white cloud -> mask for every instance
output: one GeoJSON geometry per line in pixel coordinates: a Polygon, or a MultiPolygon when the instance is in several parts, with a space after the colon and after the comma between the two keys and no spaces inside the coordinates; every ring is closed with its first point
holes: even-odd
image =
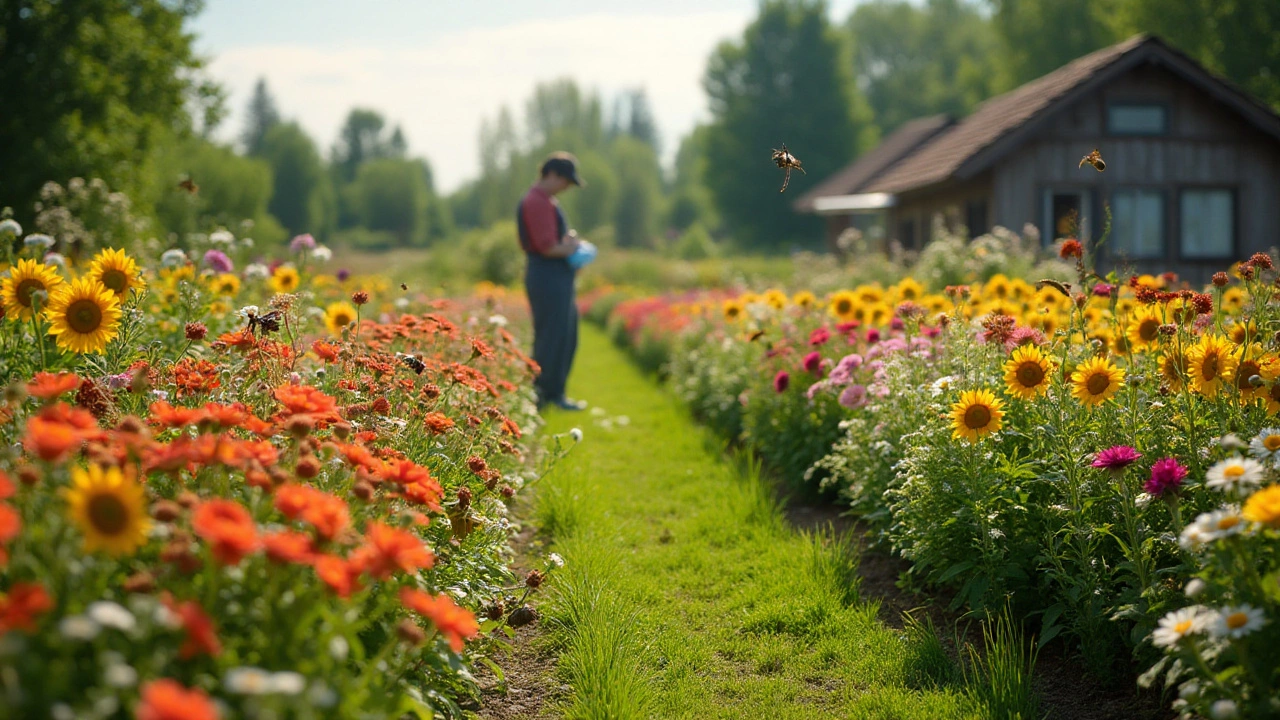
{"type": "Polygon", "coordinates": [[[284,116],[298,119],[327,153],[347,112],[354,106],[373,107],[404,128],[413,153],[430,159],[440,188],[449,191],[478,172],[478,130],[481,118],[492,117],[503,104],[522,114],[523,104],[537,82],[569,76],[608,95],[627,87],[644,86],[648,92],[669,154],[678,140],[705,113],[706,101],[700,84],[707,58],[719,40],[739,35],[750,19],[749,11],[665,15],[596,14],[470,30],[438,37],[423,47],[380,46],[360,44],[334,48],[297,43],[235,47],[217,53],[208,70],[229,89],[232,114],[223,130],[228,139],[240,130],[244,108],[257,78],[265,75],[284,116]]]}

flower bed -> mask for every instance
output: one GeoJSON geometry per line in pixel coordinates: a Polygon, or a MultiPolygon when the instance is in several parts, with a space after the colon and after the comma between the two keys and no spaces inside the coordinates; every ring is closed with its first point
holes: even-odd
{"type": "Polygon", "coordinates": [[[1205,293],[1190,289],[1171,276],[1102,279],[1090,271],[1080,243],[1067,241],[1061,252],[1078,267],[1075,282],[1031,284],[997,275],[984,282],[931,292],[910,278],[890,287],[864,286],[819,300],[804,292],[644,299],[619,303],[611,320],[617,337],[666,349],[665,373],[696,414],[715,429],[750,446],[802,492],[836,494],[867,522],[879,541],[911,561],[910,580],[954,591],[955,605],[986,612],[1010,604],[1041,642],[1065,640],[1104,678],[1137,658],[1147,683],[1163,679],[1180,690],[1176,706],[1188,715],[1259,717],[1274,715],[1274,690],[1280,683],[1280,485],[1276,485],[1280,438],[1280,306],[1271,258],[1261,254],[1216,277],[1205,293]]]}
{"type": "MultiPolygon", "coordinates": [[[[460,702],[475,692],[468,669],[525,617],[524,596],[543,581],[540,570],[519,583],[506,567],[511,529],[505,509],[530,461],[521,436],[536,421],[527,382],[536,369],[506,327],[502,297],[432,301],[382,280],[319,272],[329,253],[305,235],[293,241],[293,263],[247,264],[254,248],[226,233],[214,233],[192,254],[170,249],[157,264],[113,248],[79,263],[49,252],[51,239],[28,235],[1,283],[0,379],[7,387],[0,413],[0,714],[9,717],[136,717],[141,718],[462,716],[460,702]]],[[[12,221],[0,226],[5,251],[17,231],[12,221]]]]}

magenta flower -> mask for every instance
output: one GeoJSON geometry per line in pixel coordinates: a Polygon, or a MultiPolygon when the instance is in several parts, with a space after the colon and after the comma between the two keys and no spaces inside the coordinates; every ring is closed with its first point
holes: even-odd
{"type": "Polygon", "coordinates": [[[789,385],[790,379],[789,373],[784,370],[778,372],[773,381],[775,391],[780,394],[786,391],[789,385]]]}
{"type": "Polygon", "coordinates": [[[1092,467],[1110,470],[1120,470],[1139,459],[1142,455],[1133,448],[1128,446],[1115,446],[1097,453],[1092,463],[1092,467]]]}
{"type": "Polygon", "coordinates": [[[1107,283],[1100,282],[1093,286],[1092,293],[1094,296],[1101,297],[1110,297],[1115,288],[1116,287],[1107,283]]]}
{"type": "Polygon", "coordinates": [[[873,344],[880,341],[881,337],[880,331],[876,328],[868,328],[866,335],[866,341],[871,344],[873,344]]]}
{"type": "Polygon", "coordinates": [[[814,351],[807,354],[803,359],[802,363],[805,370],[816,377],[821,378],[823,374],[822,357],[818,351],[814,351]]]}
{"type": "Polygon", "coordinates": [[[1179,492],[1184,479],[1188,473],[1188,469],[1180,464],[1175,458],[1169,457],[1158,461],[1152,466],[1150,478],[1144,485],[1143,490],[1153,496],[1160,497],[1179,492]]]}
{"type": "Polygon", "coordinates": [[[204,254],[203,259],[204,264],[215,272],[222,273],[229,273],[233,271],[234,267],[232,260],[224,253],[216,249],[210,249],[204,254]]]}
{"type": "Polygon", "coordinates": [[[809,345],[817,347],[822,345],[829,341],[831,333],[825,326],[814,329],[811,333],[809,339],[809,345]]]}

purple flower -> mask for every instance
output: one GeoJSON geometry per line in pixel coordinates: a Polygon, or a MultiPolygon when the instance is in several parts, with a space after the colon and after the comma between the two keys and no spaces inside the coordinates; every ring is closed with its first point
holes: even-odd
{"type": "Polygon", "coordinates": [[[1134,448],[1127,446],[1114,446],[1098,453],[1092,463],[1092,467],[1113,470],[1119,470],[1136,461],[1142,456],[1134,448]]]}
{"type": "Polygon", "coordinates": [[[314,238],[311,234],[302,234],[293,238],[290,243],[290,251],[295,252],[308,251],[316,248],[316,242],[314,238]]]}
{"type": "Polygon", "coordinates": [[[821,354],[816,350],[807,354],[803,359],[802,363],[805,370],[816,377],[821,378],[823,374],[823,362],[821,354]]]}
{"type": "Polygon", "coordinates": [[[842,391],[838,399],[839,403],[844,407],[850,409],[855,409],[864,406],[867,401],[867,390],[863,385],[855,384],[847,387],[842,391]]]}
{"type": "Polygon", "coordinates": [[[789,373],[784,370],[778,372],[773,381],[773,385],[776,392],[780,394],[786,391],[789,386],[790,378],[789,373]]]}
{"type": "Polygon", "coordinates": [[[350,276],[349,270],[342,268],[337,271],[336,276],[339,282],[345,282],[350,276]]]}
{"type": "Polygon", "coordinates": [[[1169,457],[1158,461],[1152,466],[1150,478],[1144,485],[1143,490],[1151,495],[1159,497],[1178,492],[1184,479],[1188,473],[1188,469],[1180,464],[1175,458],[1169,457]]]}
{"type": "Polygon", "coordinates": [[[203,255],[203,263],[209,268],[219,273],[230,273],[235,269],[232,261],[226,254],[219,250],[215,249],[210,249],[203,255]]]}

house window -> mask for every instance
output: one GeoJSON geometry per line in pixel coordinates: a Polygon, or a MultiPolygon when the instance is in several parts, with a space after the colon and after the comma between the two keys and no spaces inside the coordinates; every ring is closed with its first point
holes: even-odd
{"type": "Polygon", "coordinates": [[[1112,215],[1111,238],[1108,244],[1114,253],[1132,258],[1157,258],[1165,256],[1164,223],[1164,195],[1160,191],[1143,189],[1122,189],[1114,192],[1112,199],[1112,215]]]}
{"type": "Polygon", "coordinates": [[[1108,107],[1107,126],[1110,133],[1114,135],[1162,135],[1168,132],[1167,106],[1158,104],[1113,104],[1108,107]]]}
{"type": "Polygon", "coordinates": [[[899,241],[904,248],[911,249],[915,248],[916,239],[915,236],[915,224],[913,219],[906,219],[900,222],[899,233],[899,241]]]}
{"type": "Polygon", "coordinates": [[[979,200],[968,201],[965,208],[966,214],[966,226],[971,239],[986,233],[989,228],[987,216],[987,203],[985,199],[979,200]]]}
{"type": "Polygon", "coordinates": [[[1235,253],[1235,230],[1234,193],[1228,189],[1198,189],[1182,191],[1180,199],[1180,254],[1185,259],[1222,259],[1232,257],[1235,253]]]}

